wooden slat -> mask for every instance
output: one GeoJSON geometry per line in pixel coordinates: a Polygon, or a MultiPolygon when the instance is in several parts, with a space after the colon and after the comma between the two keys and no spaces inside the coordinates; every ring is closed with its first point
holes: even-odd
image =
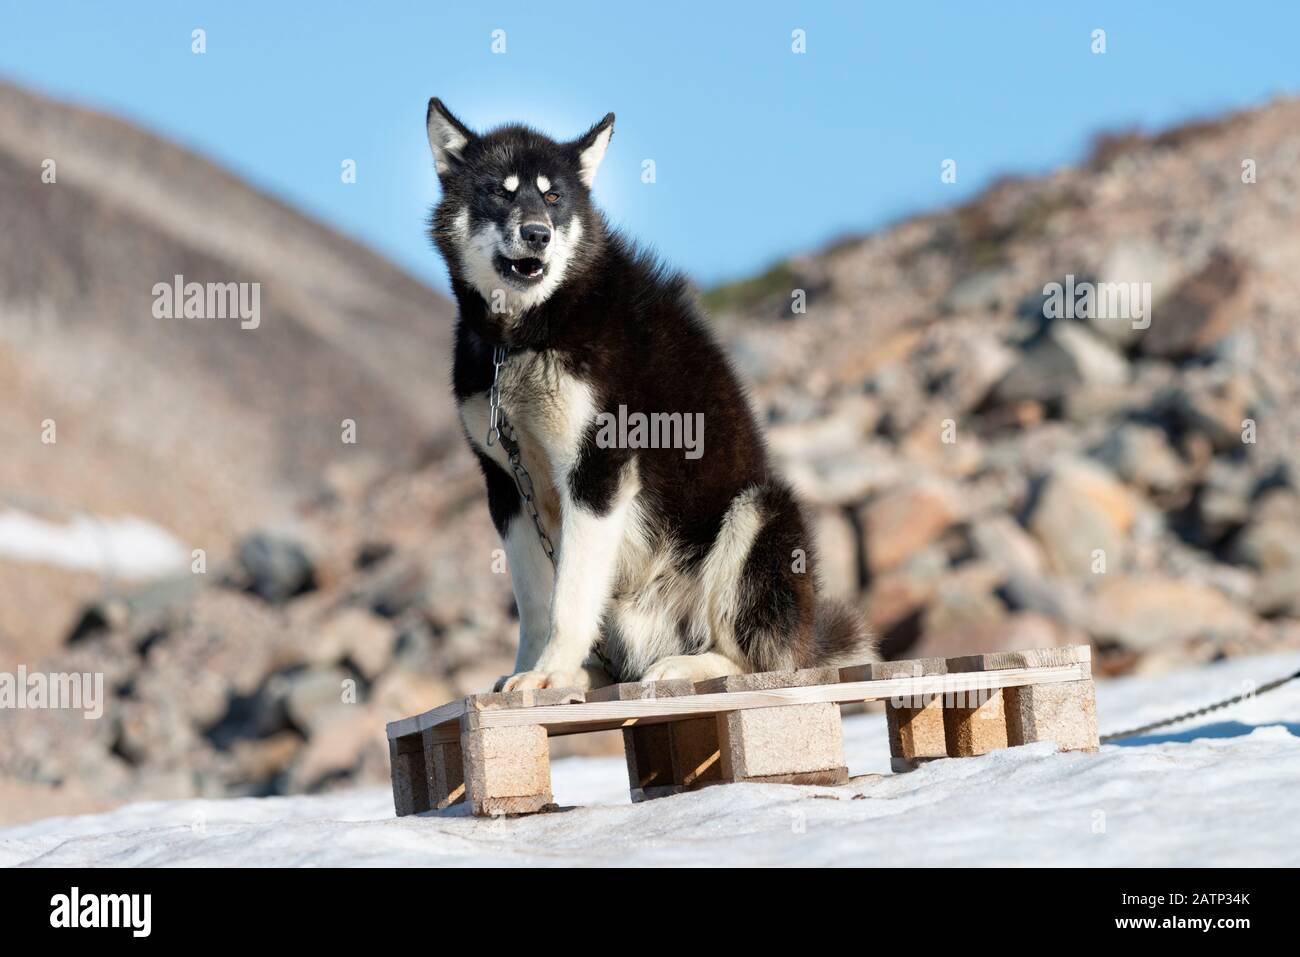
{"type": "Polygon", "coordinates": [[[715,714],[744,709],[818,703],[843,703],[901,698],[919,695],[957,693],[987,689],[1078,680],[1089,675],[1084,664],[1078,663],[1056,667],[1026,668],[865,681],[757,691],[707,694],[639,700],[622,700],[471,713],[463,716],[465,728],[503,727],[542,724],[552,735],[610,729],[677,720],[687,716],[715,714]]]}
{"type": "Polygon", "coordinates": [[[1091,647],[1087,645],[1076,645],[1056,648],[1034,649],[995,652],[957,657],[947,659],[947,672],[989,671],[1019,668],[1038,668],[1059,666],[1078,663],[1091,665],[1091,647]]]}
{"type": "MultiPolygon", "coordinates": [[[[386,727],[389,740],[402,738],[456,722],[466,713],[504,709],[524,709],[542,706],[553,706],[585,701],[585,692],[576,688],[542,689],[487,693],[467,696],[420,714],[389,723],[386,727]]],[[[447,733],[441,734],[441,740],[457,740],[459,731],[454,734],[447,733]]]]}

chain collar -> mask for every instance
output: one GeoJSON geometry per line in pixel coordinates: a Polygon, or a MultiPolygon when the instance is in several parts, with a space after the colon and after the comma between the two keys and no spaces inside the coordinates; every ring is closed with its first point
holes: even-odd
{"type": "Polygon", "coordinates": [[[543,549],[554,568],[556,567],[555,549],[544,528],[534,498],[534,488],[530,473],[523,463],[517,436],[509,424],[500,402],[500,384],[501,370],[510,352],[504,345],[496,345],[494,349],[493,358],[494,370],[492,386],[489,391],[489,425],[485,444],[490,447],[499,441],[508,459],[513,478],[524,505],[534,525],[543,549]]]}

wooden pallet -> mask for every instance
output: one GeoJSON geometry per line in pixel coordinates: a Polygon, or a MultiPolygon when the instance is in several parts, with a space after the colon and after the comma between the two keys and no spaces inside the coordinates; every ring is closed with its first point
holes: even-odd
{"type": "Polygon", "coordinates": [[[1075,647],[866,664],[848,667],[730,676],[692,684],[686,680],[619,684],[596,690],[554,689],[473,695],[387,725],[396,813],[401,816],[468,801],[475,815],[534,813],[552,805],[547,737],[622,728],[632,799],[637,801],[721,783],[748,781],[827,785],[846,782],[839,704],[884,700],[894,771],[906,771],[935,758],[971,756],[1001,748],[1051,739],[1063,750],[1096,751],[1098,743],[1090,648],[1075,647]]]}

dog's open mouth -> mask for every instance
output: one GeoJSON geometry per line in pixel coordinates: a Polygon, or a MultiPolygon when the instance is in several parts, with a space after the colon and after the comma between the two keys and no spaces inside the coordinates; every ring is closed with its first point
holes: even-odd
{"type": "Polygon", "coordinates": [[[502,256],[497,256],[497,269],[503,276],[524,282],[537,282],[543,277],[545,270],[545,265],[541,259],[531,257],[512,260],[502,256]]]}

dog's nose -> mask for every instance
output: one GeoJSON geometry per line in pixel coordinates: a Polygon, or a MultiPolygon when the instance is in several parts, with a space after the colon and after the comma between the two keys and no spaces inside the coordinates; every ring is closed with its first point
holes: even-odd
{"type": "Polygon", "coordinates": [[[549,244],[551,237],[551,231],[548,226],[538,223],[531,223],[520,226],[520,234],[523,241],[527,244],[536,248],[544,247],[549,244]]]}

